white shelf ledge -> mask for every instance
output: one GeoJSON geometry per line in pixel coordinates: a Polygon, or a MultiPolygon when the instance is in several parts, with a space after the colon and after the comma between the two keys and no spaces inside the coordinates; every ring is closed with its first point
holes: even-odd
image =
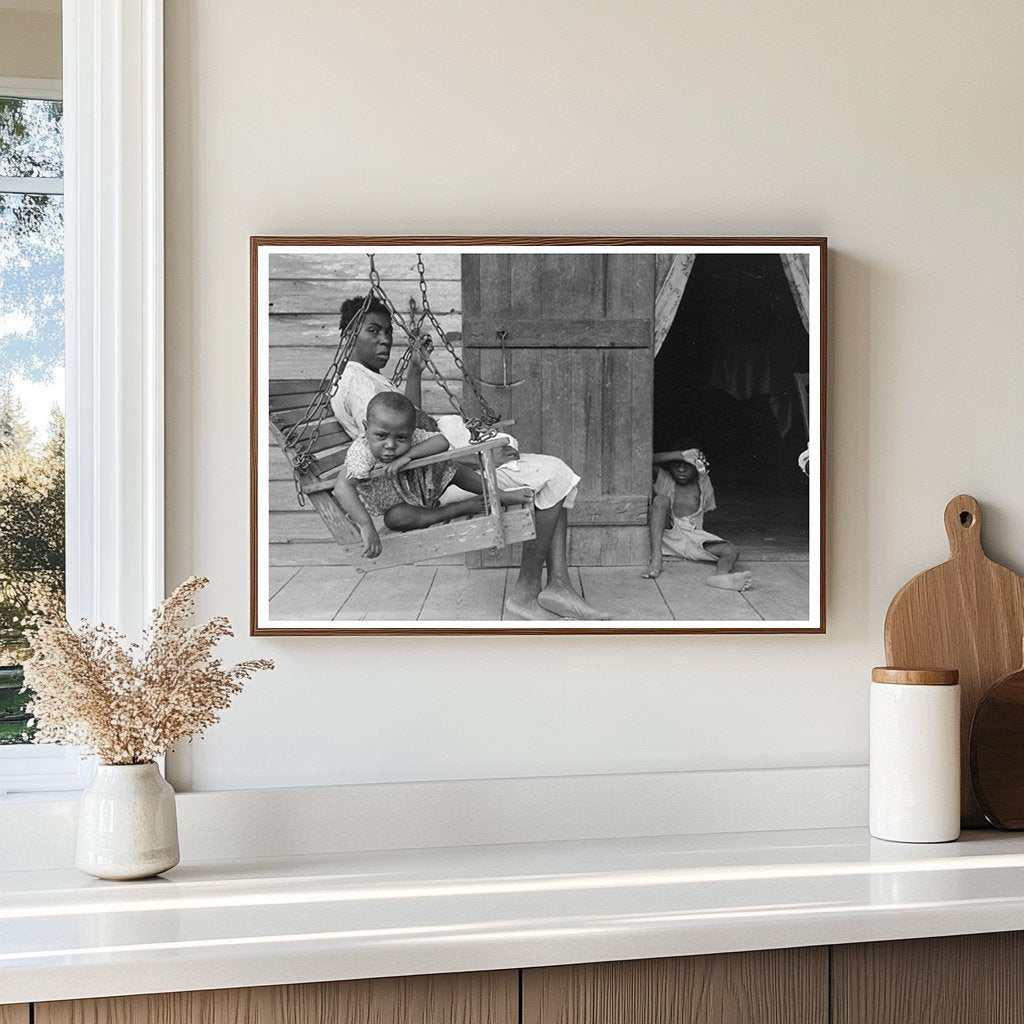
{"type": "Polygon", "coordinates": [[[966,833],[960,843],[911,847],[871,840],[863,829],[838,829],[570,841],[326,855],[182,864],[159,880],[124,884],[92,881],[69,869],[0,873],[0,1003],[520,967],[1024,929],[1024,836],[991,832],[966,833]]]}

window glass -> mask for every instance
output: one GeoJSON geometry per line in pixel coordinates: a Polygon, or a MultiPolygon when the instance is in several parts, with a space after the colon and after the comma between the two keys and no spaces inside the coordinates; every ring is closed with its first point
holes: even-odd
{"type": "Polygon", "coordinates": [[[31,631],[26,621],[34,610],[63,603],[65,550],[64,529],[64,376],[63,291],[64,205],[60,181],[42,182],[62,175],[60,102],[0,98],[0,744],[21,743],[32,737],[19,663],[31,653],[31,631]]]}
{"type": "Polygon", "coordinates": [[[0,97],[0,177],[28,177],[61,178],[63,174],[62,104],[58,101],[0,97]]]}

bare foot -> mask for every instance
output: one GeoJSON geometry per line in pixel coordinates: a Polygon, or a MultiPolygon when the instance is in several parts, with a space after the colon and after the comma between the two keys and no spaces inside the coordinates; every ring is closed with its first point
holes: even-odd
{"type": "Polygon", "coordinates": [[[587,602],[570,587],[563,584],[554,584],[542,590],[537,599],[541,606],[565,618],[591,620],[607,620],[611,618],[610,614],[594,607],[587,602]]]}
{"type": "Polygon", "coordinates": [[[652,558],[647,568],[641,573],[641,577],[645,579],[657,579],[662,570],[662,561],[660,557],[656,558],[652,558]]]}
{"type": "Polygon", "coordinates": [[[557,620],[563,618],[549,611],[540,605],[536,597],[522,596],[513,592],[507,596],[505,603],[505,618],[510,619],[537,620],[557,620]]]}
{"type": "Polygon", "coordinates": [[[735,572],[718,574],[708,577],[705,582],[710,586],[719,589],[742,591],[749,589],[752,573],[749,571],[735,572]]]}

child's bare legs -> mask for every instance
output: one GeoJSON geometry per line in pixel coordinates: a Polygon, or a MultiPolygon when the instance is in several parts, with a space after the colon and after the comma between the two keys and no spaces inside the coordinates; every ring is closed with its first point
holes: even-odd
{"type": "Polygon", "coordinates": [[[671,508],[671,500],[665,495],[658,494],[653,498],[649,512],[650,547],[651,553],[649,564],[646,570],[641,573],[642,577],[648,579],[656,579],[662,571],[662,538],[671,508]]]}
{"type": "MultiPolygon", "coordinates": [[[[483,482],[480,474],[467,466],[456,464],[456,471],[451,483],[474,494],[483,494],[483,482]]],[[[500,504],[504,506],[519,504],[532,504],[533,496],[529,488],[518,488],[520,489],[498,490],[500,504]]]]}
{"type": "Polygon", "coordinates": [[[561,502],[548,508],[535,510],[536,526],[536,539],[523,544],[519,576],[506,600],[506,610],[513,615],[527,619],[608,619],[608,615],[586,602],[572,587],[567,564],[567,513],[561,502]],[[542,589],[544,563],[548,566],[547,585],[542,589]]]}
{"type": "Polygon", "coordinates": [[[479,514],[485,509],[482,497],[472,497],[448,504],[429,509],[405,504],[400,504],[393,507],[384,514],[384,523],[388,528],[397,532],[410,531],[445,522],[464,516],[479,514]]]}
{"type": "MultiPolygon", "coordinates": [[[[419,529],[465,516],[477,515],[485,511],[483,496],[475,496],[433,508],[425,508],[404,504],[394,506],[384,514],[384,523],[388,528],[397,532],[402,532],[419,529]]],[[[499,502],[503,506],[532,503],[532,493],[527,489],[520,491],[499,491],[499,502]]]]}
{"type": "Polygon", "coordinates": [[[733,544],[726,541],[705,542],[704,548],[708,553],[713,555],[717,560],[716,572],[705,581],[708,585],[720,589],[725,589],[741,591],[748,589],[752,574],[748,571],[733,572],[740,550],[733,544]]]}

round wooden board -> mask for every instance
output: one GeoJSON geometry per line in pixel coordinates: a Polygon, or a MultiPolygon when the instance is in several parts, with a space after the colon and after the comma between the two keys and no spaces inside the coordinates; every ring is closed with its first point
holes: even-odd
{"type": "Polygon", "coordinates": [[[999,828],[1018,830],[1024,829],[1024,667],[998,681],[980,701],[972,725],[970,741],[970,777],[975,797],[987,820],[999,828]]]}

